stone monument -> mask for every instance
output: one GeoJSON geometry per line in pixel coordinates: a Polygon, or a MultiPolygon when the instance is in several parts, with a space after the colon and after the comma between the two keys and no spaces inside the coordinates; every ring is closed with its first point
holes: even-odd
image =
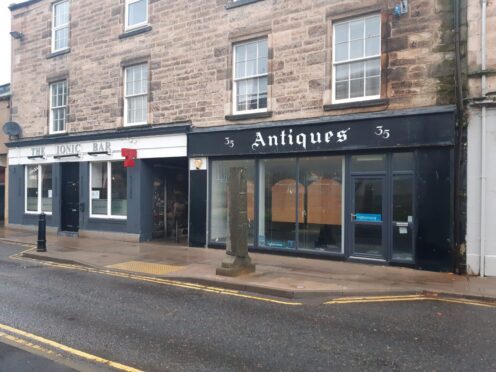
{"type": "Polygon", "coordinates": [[[252,263],[248,253],[248,230],[247,207],[247,188],[246,169],[238,167],[230,168],[227,200],[228,216],[228,235],[226,247],[226,255],[221,265],[216,271],[216,275],[229,276],[236,276],[253,272],[255,271],[255,265],[252,263]]]}

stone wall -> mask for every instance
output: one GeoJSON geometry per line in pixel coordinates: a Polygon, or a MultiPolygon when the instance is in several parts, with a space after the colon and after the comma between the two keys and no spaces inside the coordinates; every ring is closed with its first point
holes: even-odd
{"type": "Polygon", "coordinates": [[[22,124],[25,137],[48,134],[48,82],[67,75],[69,83],[69,114],[68,131],[73,132],[109,129],[123,126],[123,64],[139,60],[149,61],[150,89],[148,122],[154,124],[191,120],[195,126],[209,126],[241,123],[226,120],[225,116],[231,114],[231,59],[233,43],[264,35],[268,37],[269,51],[269,108],[273,116],[256,122],[335,115],[357,112],[430,106],[454,103],[454,49],[452,28],[453,10],[450,0],[410,0],[408,14],[397,17],[392,15],[392,9],[397,2],[382,0],[345,1],[341,0],[265,0],[230,9],[224,8],[228,0],[150,0],[149,8],[151,31],[130,37],[118,38],[123,32],[124,0],[97,0],[71,1],[71,32],[70,53],[50,58],[51,30],[51,0],[42,0],[12,11],[12,30],[24,33],[24,41],[13,40],[12,86],[14,119],[22,124]],[[383,73],[382,97],[390,100],[379,106],[324,111],[324,105],[330,105],[332,34],[332,23],[347,17],[381,12],[383,21],[382,59],[383,73]]]}

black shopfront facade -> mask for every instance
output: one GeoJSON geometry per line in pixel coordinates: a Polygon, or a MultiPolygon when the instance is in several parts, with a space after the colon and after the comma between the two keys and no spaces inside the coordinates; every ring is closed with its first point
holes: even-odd
{"type": "Polygon", "coordinates": [[[191,246],[225,247],[227,236],[227,189],[229,169],[234,166],[247,169],[247,190],[249,234],[248,239],[251,250],[305,256],[406,266],[429,270],[452,271],[454,258],[453,235],[453,199],[455,119],[453,107],[386,112],[257,124],[195,129],[188,133],[188,155],[190,159],[190,207],[189,238],[191,246]]]}

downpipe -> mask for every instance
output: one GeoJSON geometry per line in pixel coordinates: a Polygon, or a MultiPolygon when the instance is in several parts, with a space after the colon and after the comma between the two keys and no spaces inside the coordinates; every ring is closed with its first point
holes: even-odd
{"type": "MultiPolygon", "coordinates": [[[[480,276],[485,277],[485,265],[486,221],[486,144],[487,118],[486,107],[483,103],[481,110],[481,188],[480,223],[480,234],[481,238],[480,245],[480,276]]],[[[481,78],[481,85],[482,97],[485,97],[487,93],[486,71],[486,36],[487,0],[481,0],[481,69],[482,73],[481,78]]]]}

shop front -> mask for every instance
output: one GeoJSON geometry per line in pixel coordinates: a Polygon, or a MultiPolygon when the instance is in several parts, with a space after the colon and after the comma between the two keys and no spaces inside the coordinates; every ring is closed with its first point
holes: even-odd
{"type": "Polygon", "coordinates": [[[186,132],[190,125],[174,125],[80,134],[16,140],[9,143],[9,201],[10,205],[9,224],[15,227],[35,228],[40,213],[46,213],[48,229],[65,235],[96,236],[105,235],[119,240],[138,241],[151,240],[155,238],[186,243],[188,202],[187,198],[188,182],[187,141],[186,132]]]}
{"type": "Polygon", "coordinates": [[[251,249],[297,255],[395,264],[435,270],[451,271],[453,263],[453,170],[454,112],[449,107],[429,110],[414,110],[265,124],[196,129],[188,134],[188,148],[192,188],[190,196],[191,212],[205,217],[203,222],[198,217],[190,222],[190,245],[224,247],[227,239],[227,208],[226,199],[230,167],[244,167],[247,172],[247,189],[249,234],[248,239],[251,249]]]}

